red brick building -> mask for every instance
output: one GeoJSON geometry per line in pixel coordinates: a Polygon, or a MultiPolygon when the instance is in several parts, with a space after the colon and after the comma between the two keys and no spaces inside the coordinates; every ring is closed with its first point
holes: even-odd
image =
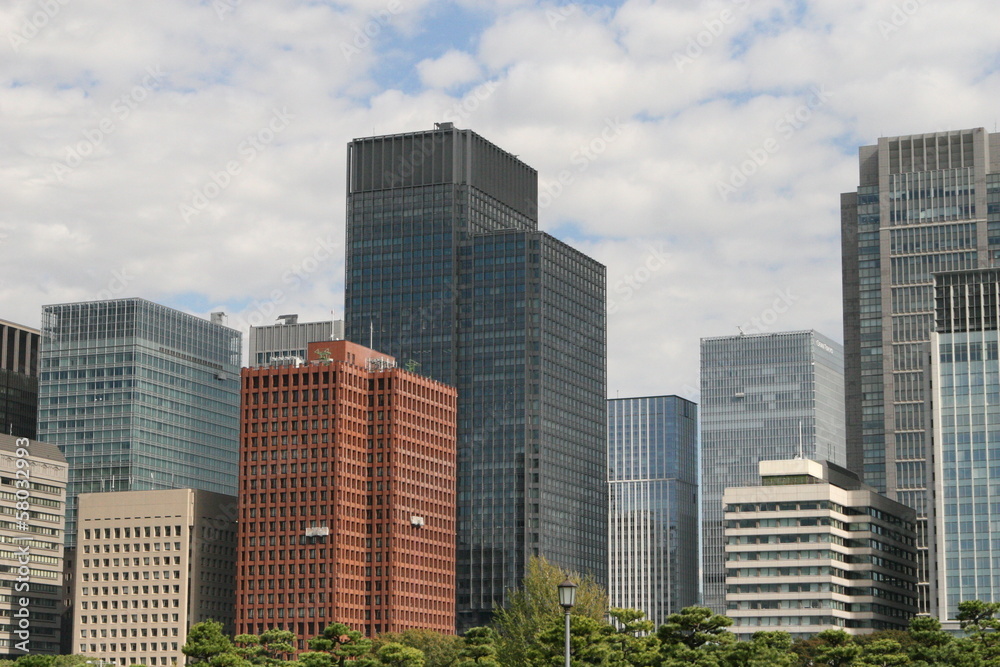
{"type": "Polygon", "coordinates": [[[343,340],[309,344],[307,362],[242,370],[242,387],[236,633],[259,633],[276,626],[293,631],[303,640],[318,635],[327,624],[338,621],[370,635],[416,628],[455,632],[455,551],[456,389],[395,367],[394,358],[343,340]]]}

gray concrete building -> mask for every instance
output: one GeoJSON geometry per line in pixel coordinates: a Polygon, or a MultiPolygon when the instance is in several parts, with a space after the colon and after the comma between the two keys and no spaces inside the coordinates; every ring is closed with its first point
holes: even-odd
{"type": "Polygon", "coordinates": [[[760,462],[760,485],[725,490],[726,613],[735,623],[730,629],[742,639],[749,639],[754,632],[780,630],[804,639],[826,629],[840,629],[852,634],[864,634],[879,630],[905,630],[917,609],[917,579],[914,510],[882,496],[861,482],[856,474],[826,461],[799,459],[760,462]]]}
{"type": "Polygon", "coordinates": [[[725,612],[725,566],[722,495],[726,488],[754,484],[758,479],[758,463],[763,460],[790,459],[797,456],[843,464],[845,460],[843,365],[842,346],[813,330],[706,338],[701,340],[701,403],[702,563],[703,603],[718,613],[725,612]]]}
{"type": "Polygon", "coordinates": [[[236,521],[236,497],[191,489],[80,494],[79,499],[79,532],[76,552],[72,652],[113,665],[184,665],[187,659],[180,650],[192,625],[207,620],[222,621],[225,634],[233,635],[235,611],[236,521]]]}
{"type": "Polygon", "coordinates": [[[841,195],[846,404],[848,431],[848,467],[860,473],[867,484],[918,511],[921,612],[936,613],[934,542],[934,525],[928,522],[933,502],[928,494],[933,447],[930,432],[929,389],[930,337],[934,316],[934,273],[990,267],[1000,256],[1000,134],[973,129],[880,138],[876,144],[859,148],[859,185],[856,191],[841,195]]]}
{"type": "MultiPolygon", "coordinates": [[[[254,368],[268,366],[285,361],[293,363],[297,360],[305,360],[308,343],[326,340],[344,340],[344,320],[337,320],[313,322],[299,322],[297,313],[279,316],[276,324],[250,327],[248,339],[249,357],[249,367],[254,368]]],[[[359,343],[368,343],[365,339],[359,343]]]]}
{"type": "Polygon", "coordinates": [[[58,448],[48,443],[0,434],[0,576],[0,656],[14,658],[28,654],[60,654],[61,615],[64,611],[63,584],[64,535],[68,465],[58,448]]]}

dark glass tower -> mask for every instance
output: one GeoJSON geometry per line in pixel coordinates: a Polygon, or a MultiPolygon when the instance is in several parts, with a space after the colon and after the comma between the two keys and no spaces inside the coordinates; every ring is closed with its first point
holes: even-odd
{"type": "Polygon", "coordinates": [[[936,614],[933,512],[931,463],[936,446],[932,438],[929,373],[930,339],[934,318],[934,273],[988,267],[1000,258],[1000,134],[974,129],[880,138],[877,143],[859,149],[859,185],[856,191],[841,195],[845,370],[848,467],[862,475],[864,481],[892,499],[916,509],[918,517],[918,559],[920,566],[920,612],[936,614]]]}
{"type": "Polygon", "coordinates": [[[608,401],[609,530],[609,594],[611,607],[640,609],[658,626],[671,614],[698,603],[698,431],[697,404],[676,396],[613,399],[608,401]]]}
{"type": "Polygon", "coordinates": [[[537,229],[537,172],[473,132],[444,123],[432,131],[358,139],[349,144],[346,283],[346,336],[397,357],[403,366],[458,388],[458,628],[488,623],[494,605],[503,604],[506,592],[520,584],[528,557],[538,554],[561,566],[606,580],[607,554],[605,268],[601,264],[537,229]]]}
{"type": "Polygon", "coordinates": [[[40,361],[39,439],[59,446],[70,465],[67,499],[67,546],[75,546],[77,494],[89,492],[192,488],[236,496],[239,420],[239,378],[242,334],[215,321],[209,321],[141,299],[125,299],[43,306],[42,316],[42,343],[40,361]]]}
{"type": "Polygon", "coordinates": [[[38,358],[40,334],[37,330],[0,320],[0,433],[33,439],[37,437],[38,388],[38,358]]]}

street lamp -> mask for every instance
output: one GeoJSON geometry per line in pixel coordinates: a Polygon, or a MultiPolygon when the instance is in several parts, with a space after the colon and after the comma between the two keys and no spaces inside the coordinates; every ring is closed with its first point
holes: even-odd
{"type": "Polygon", "coordinates": [[[568,579],[558,586],[559,604],[565,609],[565,639],[564,643],[565,651],[565,667],[570,667],[570,610],[574,605],[577,585],[568,579]]]}

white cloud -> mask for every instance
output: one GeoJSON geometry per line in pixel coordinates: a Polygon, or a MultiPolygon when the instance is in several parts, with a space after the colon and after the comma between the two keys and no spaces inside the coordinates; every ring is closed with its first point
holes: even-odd
{"type": "Polygon", "coordinates": [[[417,130],[452,117],[535,167],[549,196],[540,214],[542,227],[586,239],[570,241],[609,265],[609,392],[623,395],[683,393],[698,385],[698,338],[733,333],[791,290],[793,303],[770,325],[774,330],[812,328],[840,339],[839,194],[857,187],[856,147],[885,135],[985,126],[992,130],[999,87],[995,31],[1000,7],[977,0],[943,2],[732,0],[678,3],[630,0],[617,6],[464,1],[456,5],[368,0],[332,5],[294,0],[257,3],[229,1],[221,15],[214,2],[124,3],[107,0],[73,0],[12,47],[39,4],[25,0],[0,9],[0,143],[6,150],[0,169],[0,317],[37,326],[40,304],[95,298],[103,294],[136,295],[198,311],[227,310],[236,324],[274,309],[319,318],[342,312],[345,144],[354,137],[417,130]],[[206,187],[213,195],[187,223],[178,208],[206,187]],[[749,160],[745,181],[724,198],[718,188],[749,160]],[[293,116],[281,131],[262,141],[277,109],[293,116]],[[239,169],[216,194],[211,186],[232,161],[239,169]],[[831,93],[821,105],[807,107],[817,86],[831,93]],[[769,139],[777,144],[758,165],[754,158],[769,139]],[[142,84],[150,69],[164,74],[147,88],[142,84]],[[248,137],[259,137],[255,151],[241,150],[248,137]],[[73,152],[87,154],[64,173],[73,152]]]}
{"type": "Polygon", "coordinates": [[[470,54],[454,50],[450,50],[437,59],[426,59],[418,63],[416,67],[423,84],[430,88],[448,89],[456,85],[477,81],[481,76],[481,69],[479,64],[470,54]]]}

